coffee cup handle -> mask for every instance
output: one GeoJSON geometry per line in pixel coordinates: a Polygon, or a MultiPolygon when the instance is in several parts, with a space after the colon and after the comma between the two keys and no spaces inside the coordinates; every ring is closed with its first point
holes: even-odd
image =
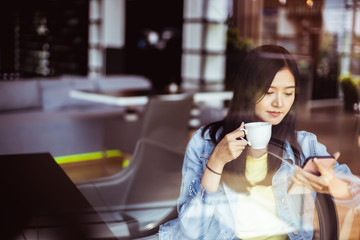
{"type": "MultiPolygon", "coordinates": [[[[251,143],[247,140],[242,137],[240,137],[240,139],[246,141],[249,146],[251,146],[251,143]]],[[[241,131],[244,131],[245,135],[247,134],[247,130],[244,128],[240,128],[241,131]]]]}
{"type": "Polygon", "coordinates": [[[243,128],[241,128],[238,130],[244,131],[245,135],[247,134],[247,129],[243,128]]]}

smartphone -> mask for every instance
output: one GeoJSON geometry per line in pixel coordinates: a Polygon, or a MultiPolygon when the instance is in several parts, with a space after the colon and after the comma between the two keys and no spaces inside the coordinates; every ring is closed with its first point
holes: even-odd
{"type": "MultiPolygon", "coordinates": [[[[325,168],[330,169],[332,165],[335,161],[335,158],[332,156],[311,156],[306,159],[302,167],[303,169],[304,170],[315,175],[319,176],[321,175],[314,161],[315,158],[319,160],[320,162],[325,168]]],[[[313,191],[303,186],[299,186],[292,182],[288,188],[288,194],[303,194],[310,193],[313,191]]]]}
{"type": "Polygon", "coordinates": [[[335,161],[335,159],[334,157],[330,155],[331,156],[312,156],[307,158],[304,163],[302,168],[306,171],[318,176],[320,176],[320,172],[319,172],[317,167],[314,161],[315,157],[326,169],[328,169],[332,166],[335,161]]]}

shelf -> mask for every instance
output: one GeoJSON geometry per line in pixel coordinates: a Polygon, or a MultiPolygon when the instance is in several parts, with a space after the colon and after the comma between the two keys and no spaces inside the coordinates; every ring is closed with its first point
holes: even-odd
{"type": "Polygon", "coordinates": [[[89,20],[88,13],[89,2],[86,0],[79,0],[75,2],[63,2],[59,0],[55,0],[27,9],[15,9],[18,13],[15,18],[16,28],[16,43],[13,51],[17,53],[18,61],[18,69],[23,72],[29,75],[50,76],[53,74],[76,74],[83,75],[87,73],[88,37],[89,20]]]}

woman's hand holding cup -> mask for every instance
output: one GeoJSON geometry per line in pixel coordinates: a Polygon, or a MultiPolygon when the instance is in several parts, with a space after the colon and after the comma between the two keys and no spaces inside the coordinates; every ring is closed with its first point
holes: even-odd
{"type": "Polygon", "coordinates": [[[240,127],[229,133],[225,135],[223,139],[217,144],[207,163],[206,169],[202,178],[201,181],[202,186],[208,191],[213,192],[217,192],[219,184],[224,167],[226,163],[230,162],[238,157],[242,153],[245,148],[247,144],[247,140],[239,140],[240,138],[245,136],[245,132],[239,129],[245,127],[243,122],[240,127]]]}
{"type": "Polygon", "coordinates": [[[213,169],[219,171],[217,172],[221,172],[225,164],[237,158],[242,153],[245,148],[247,144],[247,140],[238,140],[245,136],[245,132],[240,129],[245,127],[243,122],[240,127],[229,133],[218,143],[213,152],[209,160],[208,165],[213,169]]]}

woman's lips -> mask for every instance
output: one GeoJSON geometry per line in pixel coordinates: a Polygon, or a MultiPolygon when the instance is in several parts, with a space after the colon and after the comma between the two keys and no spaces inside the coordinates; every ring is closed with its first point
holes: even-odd
{"type": "Polygon", "coordinates": [[[276,117],[280,116],[281,112],[273,111],[268,111],[269,115],[272,117],[276,117]]]}

